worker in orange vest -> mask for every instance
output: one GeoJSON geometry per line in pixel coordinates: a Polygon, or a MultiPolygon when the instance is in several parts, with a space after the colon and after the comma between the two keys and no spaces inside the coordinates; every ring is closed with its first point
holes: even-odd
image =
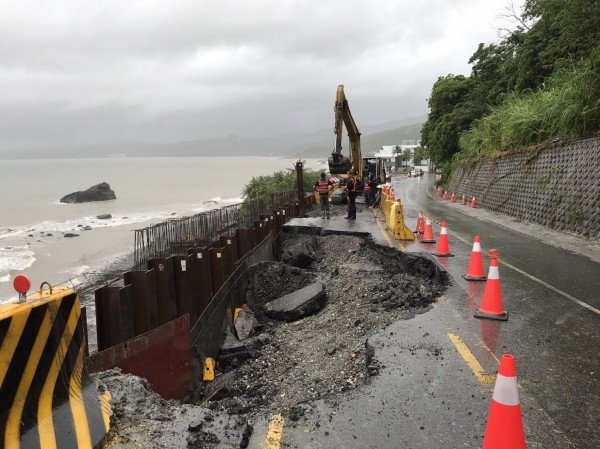
{"type": "Polygon", "coordinates": [[[330,218],[329,195],[330,190],[332,189],[333,183],[331,180],[326,180],[326,175],[323,171],[320,175],[320,179],[316,182],[314,187],[315,191],[319,193],[321,212],[321,218],[330,218]]]}

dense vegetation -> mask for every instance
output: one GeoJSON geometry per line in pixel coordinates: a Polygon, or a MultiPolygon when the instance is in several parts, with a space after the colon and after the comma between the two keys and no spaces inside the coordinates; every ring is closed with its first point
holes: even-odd
{"type": "Polygon", "coordinates": [[[515,30],[507,31],[499,43],[479,46],[469,61],[472,65],[472,74],[468,76],[450,74],[439,78],[434,85],[429,100],[430,114],[422,129],[422,143],[428,147],[433,160],[450,168],[451,162],[538,144],[557,138],[591,137],[600,132],[600,0],[526,0],[520,14],[511,14],[518,24],[515,30]]]}
{"type": "MultiPolygon", "coordinates": [[[[242,192],[245,200],[252,200],[272,193],[293,191],[297,189],[297,177],[295,169],[291,169],[284,171],[278,171],[271,175],[253,177],[249,183],[245,186],[242,192]]],[[[313,191],[313,187],[320,176],[320,171],[306,170],[306,168],[303,172],[304,189],[305,193],[309,193],[313,191]]]]}

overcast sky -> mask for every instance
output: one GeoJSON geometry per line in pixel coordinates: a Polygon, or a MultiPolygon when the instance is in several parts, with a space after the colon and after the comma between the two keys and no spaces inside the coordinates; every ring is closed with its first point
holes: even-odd
{"type": "Polygon", "coordinates": [[[382,123],[427,114],[426,98],[439,75],[471,73],[467,60],[481,42],[498,42],[496,29],[507,25],[499,16],[511,0],[189,0],[140,1],[120,0],[31,0],[0,0],[0,152],[17,148],[105,142],[124,140],[167,142],[234,134],[250,138],[333,128],[333,107],[337,85],[342,83],[357,125],[382,123]]]}

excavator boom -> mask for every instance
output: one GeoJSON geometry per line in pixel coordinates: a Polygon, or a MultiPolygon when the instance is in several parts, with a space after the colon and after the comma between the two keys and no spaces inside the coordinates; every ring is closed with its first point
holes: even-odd
{"type": "Polygon", "coordinates": [[[339,85],[337,89],[336,99],[334,108],[335,116],[335,121],[334,132],[336,136],[335,146],[330,158],[328,159],[329,167],[330,174],[345,174],[351,169],[362,178],[362,162],[360,144],[360,133],[353,118],[349,108],[348,102],[345,96],[343,85],[339,85]],[[342,131],[344,124],[348,133],[350,144],[350,158],[347,157],[342,154],[342,131]]]}

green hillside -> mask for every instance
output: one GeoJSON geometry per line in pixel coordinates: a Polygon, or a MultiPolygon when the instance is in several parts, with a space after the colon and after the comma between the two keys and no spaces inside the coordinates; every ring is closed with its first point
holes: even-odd
{"type": "MultiPolygon", "coordinates": [[[[417,123],[367,135],[361,135],[361,149],[363,156],[371,155],[377,152],[384,146],[400,144],[405,140],[420,140],[420,133],[423,123],[417,123]]],[[[318,142],[308,145],[305,149],[301,150],[298,156],[304,158],[321,158],[328,157],[332,153],[334,142],[334,134],[331,132],[331,136],[322,142],[318,142]]],[[[348,151],[349,145],[346,135],[342,141],[343,152],[348,151]]]]}

